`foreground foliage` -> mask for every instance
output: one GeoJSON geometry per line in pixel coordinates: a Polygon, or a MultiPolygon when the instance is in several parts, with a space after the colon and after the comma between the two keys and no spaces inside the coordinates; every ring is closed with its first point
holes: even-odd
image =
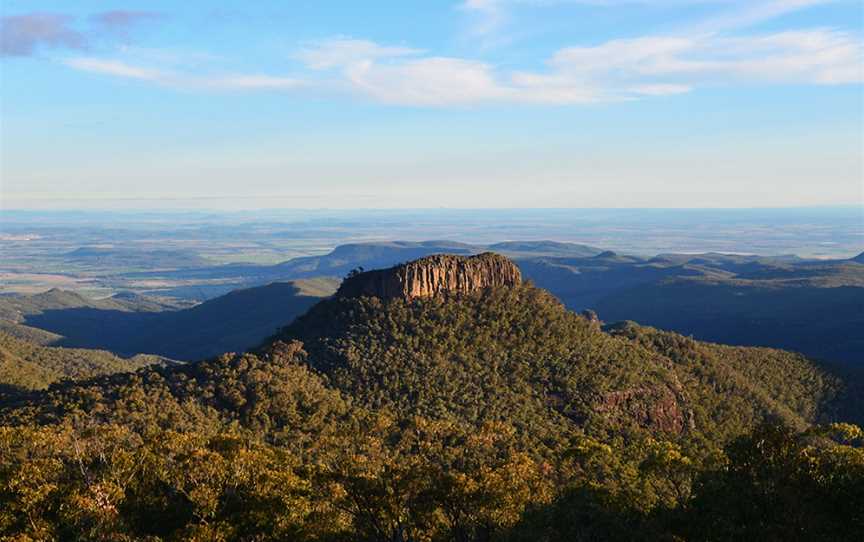
{"type": "Polygon", "coordinates": [[[782,425],[766,424],[730,445],[714,467],[697,466],[675,443],[650,439],[618,447],[587,438],[577,439],[555,465],[536,461],[516,448],[506,427],[490,427],[470,436],[450,426],[416,420],[403,426],[381,418],[337,447],[327,447],[311,462],[286,449],[235,433],[183,433],[160,431],[144,436],[110,423],[77,430],[67,425],[0,429],[0,533],[8,540],[424,540],[499,541],[646,540],[855,540],[864,530],[864,453],[860,448],[862,430],[850,425],[817,427],[799,434],[782,425]]]}
{"type": "Polygon", "coordinates": [[[429,541],[483,542],[613,540],[857,540],[864,527],[864,441],[857,425],[832,423],[847,385],[798,356],[774,350],[725,348],[630,324],[608,330],[566,310],[546,293],[527,286],[463,298],[384,303],[374,299],[333,300],[320,305],[255,353],[231,354],[189,365],[148,367],[140,371],[60,384],[0,402],[0,540],[167,540],[429,541]]]}

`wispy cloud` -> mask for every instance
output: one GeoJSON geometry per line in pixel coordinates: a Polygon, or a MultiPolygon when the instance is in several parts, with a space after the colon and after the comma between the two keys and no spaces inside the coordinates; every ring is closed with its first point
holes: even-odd
{"type": "Polygon", "coordinates": [[[349,64],[353,62],[407,56],[413,56],[423,52],[420,50],[402,46],[383,46],[371,41],[339,37],[331,39],[318,41],[308,44],[297,53],[296,57],[308,66],[314,69],[325,69],[349,64]]]}
{"type": "Polygon", "coordinates": [[[469,34],[485,40],[490,40],[492,35],[506,32],[507,28],[516,19],[511,12],[520,8],[546,8],[564,5],[577,5],[597,7],[620,8],[637,5],[660,8],[695,6],[713,6],[718,10],[705,20],[692,22],[688,27],[689,31],[702,32],[726,30],[746,27],[796,11],[824,4],[835,3],[843,0],[463,0],[458,8],[472,19],[469,34]]]}
{"type": "Polygon", "coordinates": [[[497,32],[503,28],[509,22],[510,18],[507,0],[466,0],[460,5],[460,9],[471,17],[471,26],[469,30],[469,34],[481,38],[485,38],[492,34],[497,32]]]}
{"type": "Polygon", "coordinates": [[[546,63],[547,69],[542,71],[502,72],[490,64],[466,59],[442,57],[354,57],[330,66],[340,71],[345,85],[352,90],[385,103],[405,105],[444,106],[490,103],[519,103],[576,104],[633,99],[638,97],[678,94],[700,87],[733,83],[744,84],[842,84],[862,81],[862,45],[855,36],[833,30],[817,29],[805,31],[792,31],[744,37],[723,37],[711,34],[698,37],[672,37],[656,36],[610,41],[591,47],[567,47],[556,52],[546,63]]]}
{"type": "Polygon", "coordinates": [[[745,2],[733,2],[732,8],[714,15],[708,19],[695,23],[689,28],[689,32],[712,32],[725,31],[744,28],[800,10],[820,5],[837,2],[837,0],[750,0],[745,2]]]}
{"type": "Polygon", "coordinates": [[[344,66],[344,75],[346,82],[352,90],[369,96],[383,103],[405,105],[434,106],[462,105],[505,100],[512,96],[513,90],[498,82],[493,67],[484,63],[456,58],[430,57],[389,64],[379,64],[372,60],[360,61],[344,66]]]}
{"type": "Polygon", "coordinates": [[[610,41],[594,47],[570,47],[558,51],[549,62],[553,73],[543,76],[527,75],[537,81],[594,81],[613,88],[631,82],[638,84],[682,84],[690,86],[731,83],[777,83],[840,84],[862,81],[862,44],[856,37],[839,31],[817,29],[802,31],[791,31],[743,37],[725,37],[714,35],[695,37],[647,37],[610,41]]]}
{"type": "MultiPolygon", "coordinates": [[[[512,103],[565,105],[618,101],[685,93],[703,87],[734,84],[805,84],[832,85],[864,82],[863,47],[858,37],[828,28],[733,37],[708,34],[701,36],[654,36],[608,41],[597,45],[561,48],[545,62],[545,70],[503,71],[488,63],[464,58],[425,56],[415,49],[382,45],[370,41],[338,39],[305,47],[298,56],[312,71],[330,74],[326,84],[385,104],[441,107],[512,103]]],[[[324,85],[310,73],[293,77],[265,74],[215,74],[151,68],[111,59],[81,57],[65,60],[67,66],[78,70],[155,83],[164,86],[189,89],[290,91],[324,85]]]]}
{"type": "Polygon", "coordinates": [[[232,75],[200,78],[192,82],[204,86],[208,86],[212,88],[230,90],[293,90],[307,86],[306,82],[297,78],[259,74],[234,74],[232,75]]]}
{"type": "MultiPolygon", "coordinates": [[[[193,62],[181,60],[185,55],[126,47],[111,57],[81,56],[62,61],[77,70],[152,83],[167,87],[203,90],[289,91],[312,88],[349,93],[386,104],[431,107],[465,106],[508,103],[565,105],[620,101],[686,93],[701,88],[724,85],[810,84],[831,85],[864,82],[864,53],[860,35],[827,28],[744,34],[723,30],[692,30],[676,34],[610,40],[596,44],[562,47],[533,69],[505,70],[493,63],[470,58],[436,55],[402,44],[384,44],[362,39],[338,37],[303,44],[292,58],[304,66],[292,75],[222,71],[197,56],[193,62]]],[[[718,28],[743,24],[828,0],[753,0],[746,9],[739,10],[737,20],[718,23],[718,28]]],[[[55,40],[76,48],[75,36],[63,34],[63,20],[49,24],[42,40],[55,40]]],[[[509,2],[557,2],[566,0],[471,0],[463,5],[476,10],[493,10],[509,2]]],[[[137,12],[106,12],[103,17],[122,25],[146,16],[137,12]]],[[[623,4],[622,0],[571,0],[581,3],[623,4]]],[[[631,2],[679,4],[687,0],[631,0],[631,2]]],[[[740,0],[725,0],[724,4],[742,6],[740,0]]]]}
{"type": "Polygon", "coordinates": [[[132,65],[122,61],[87,57],[77,57],[64,60],[64,64],[77,70],[122,78],[149,82],[163,86],[181,89],[193,89],[237,91],[250,90],[282,90],[295,89],[305,86],[305,82],[296,78],[258,74],[243,73],[198,75],[132,65]]]}
{"type": "Polygon", "coordinates": [[[64,63],[70,67],[80,70],[114,76],[156,82],[164,81],[168,78],[168,74],[159,70],[154,70],[133,66],[120,61],[102,59],[85,57],[66,59],[64,63]]]}
{"type": "Polygon", "coordinates": [[[35,13],[0,17],[0,56],[30,56],[42,49],[62,49],[83,50],[88,48],[93,41],[110,36],[125,36],[131,27],[145,20],[159,17],[157,13],[134,11],[108,11],[95,14],[89,18],[90,25],[82,25],[76,18],[56,13],[35,13]]]}

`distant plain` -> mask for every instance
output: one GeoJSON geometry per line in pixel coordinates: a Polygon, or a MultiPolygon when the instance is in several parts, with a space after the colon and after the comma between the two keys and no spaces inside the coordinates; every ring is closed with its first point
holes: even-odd
{"type": "Polygon", "coordinates": [[[864,250],[864,210],[858,206],[782,209],[595,209],[311,211],[304,210],[227,212],[133,211],[4,211],[0,217],[0,293],[35,293],[56,287],[102,298],[124,290],[149,295],[168,295],[200,300],[216,297],[248,282],[237,278],[179,278],[174,271],[217,267],[232,264],[273,265],[298,257],[324,255],[339,245],[359,242],[445,240],[479,245],[508,241],[532,241],[547,240],[582,244],[626,254],[649,257],[665,253],[690,254],[714,252],[768,256],[792,255],[820,259],[852,257],[864,250]]]}

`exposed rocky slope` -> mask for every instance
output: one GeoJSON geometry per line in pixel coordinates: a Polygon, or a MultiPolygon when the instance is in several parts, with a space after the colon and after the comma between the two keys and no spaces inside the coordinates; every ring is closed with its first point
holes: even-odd
{"type": "Polygon", "coordinates": [[[352,274],[344,281],[337,293],[339,297],[360,297],[364,296],[388,299],[400,298],[408,300],[416,298],[429,297],[444,293],[469,293],[495,287],[518,286],[521,282],[521,274],[518,267],[506,257],[487,252],[475,256],[433,255],[387,269],[352,274]]]}

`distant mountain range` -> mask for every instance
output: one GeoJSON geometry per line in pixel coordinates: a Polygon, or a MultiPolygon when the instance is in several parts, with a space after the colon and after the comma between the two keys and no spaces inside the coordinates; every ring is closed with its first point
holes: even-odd
{"type": "Polygon", "coordinates": [[[771,258],[714,254],[688,255],[668,254],[650,258],[605,254],[587,258],[548,258],[517,260],[525,276],[553,293],[573,310],[592,309],[606,322],[629,320],[710,341],[732,344],[775,347],[795,350],[816,358],[848,364],[864,364],[864,341],[859,330],[864,329],[864,266],[857,259],[808,261],[792,257],[771,258]]]}
{"type": "Polygon", "coordinates": [[[127,355],[144,351],[186,361],[225,351],[239,351],[253,346],[336,289],[342,277],[357,268],[378,269],[437,253],[468,255],[488,251],[504,254],[515,260],[525,278],[552,293],[572,310],[592,309],[606,322],[629,320],[714,342],[786,348],[828,361],[849,364],[864,364],[864,341],[859,330],[864,329],[864,254],[845,260],[805,260],[792,255],[773,257],[721,254],[661,254],[651,258],[619,254],[586,245],[545,241],[475,245],[443,241],[345,244],[322,256],[296,258],[276,265],[219,265],[157,273],[143,273],[138,276],[191,280],[239,278],[248,287],[191,308],[175,301],[126,294],[95,302],[68,292],[53,291],[35,296],[0,296],[0,328],[18,326],[11,332],[37,334],[41,330],[64,336],[60,339],[41,338],[54,344],[107,349],[127,355]]]}
{"type": "Polygon", "coordinates": [[[338,246],[326,255],[299,257],[273,265],[233,264],[178,269],[170,272],[145,272],[129,274],[130,278],[207,279],[218,279],[241,278],[251,285],[274,280],[328,276],[341,278],[350,271],[358,267],[373,269],[386,267],[430,255],[443,253],[461,255],[474,254],[488,251],[496,252],[515,259],[534,257],[571,257],[576,258],[593,256],[601,253],[602,249],[580,244],[548,241],[528,242],[505,242],[488,245],[469,244],[447,241],[431,241],[417,242],[393,241],[387,242],[353,243],[338,246]]]}

